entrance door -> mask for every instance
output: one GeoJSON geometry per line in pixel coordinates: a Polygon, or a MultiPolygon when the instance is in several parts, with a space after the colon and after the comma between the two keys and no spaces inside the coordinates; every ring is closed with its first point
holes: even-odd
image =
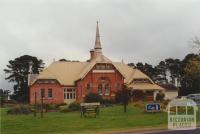
{"type": "Polygon", "coordinates": [[[74,88],[65,88],[64,91],[64,102],[66,103],[70,103],[75,101],[76,99],[76,93],[74,88]]]}

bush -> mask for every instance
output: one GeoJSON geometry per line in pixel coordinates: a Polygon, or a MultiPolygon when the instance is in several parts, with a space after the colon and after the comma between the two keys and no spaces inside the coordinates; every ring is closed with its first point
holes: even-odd
{"type": "Polygon", "coordinates": [[[32,112],[31,111],[31,107],[23,105],[19,105],[15,106],[11,108],[7,111],[7,114],[31,114],[32,112]]]}
{"type": "Polygon", "coordinates": [[[145,103],[142,101],[137,101],[133,103],[134,106],[141,109],[145,109],[145,103]]]}
{"type": "Polygon", "coordinates": [[[79,111],[80,109],[80,104],[76,102],[74,102],[70,104],[69,103],[68,107],[63,107],[63,105],[60,111],[62,112],[66,112],[79,111]]]}
{"type": "Polygon", "coordinates": [[[94,102],[98,102],[102,103],[103,101],[102,96],[98,95],[100,94],[92,93],[90,93],[86,95],[85,98],[85,102],[89,102],[87,103],[94,102]]]}
{"type": "Polygon", "coordinates": [[[63,106],[67,105],[67,104],[63,102],[63,103],[58,104],[54,105],[58,108],[61,106],[63,106]]]}
{"type": "Polygon", "coordinates": [[[72,102],[74,103],[69,104],[68,108],[72,111],[76,111],[80,110],[80,104],[76,102],[72,102]]]}
{"type": "Polygon", "coordinates": [[[116,92],[116,94],[115,99],[116,103],[128,103],[128,102],[131,98],[130,94],[128,90],[120,90],[116,92]]]}
{"type": "Polygon", "coordinates": [[[156,100],[160,101],[164,100],[165,94],[163,92],[159,92],[158,94],[157,92],[156,99],[156,100]]]}
{"type": "Polygon", "coordinates": [[[115,99],[116,103],[123,103],[123,99],[122,101],[123,95],[121,90],[117,92],[116,93],[115,99]]]}
{"type": "MultiPolygon", "coordinates": [[[[58,106],[53,104],[46,104],[48,110],[57,110],[58,108],[58,106]]],[[[45,105],[44,106],[45,108],[45,105]]]]}

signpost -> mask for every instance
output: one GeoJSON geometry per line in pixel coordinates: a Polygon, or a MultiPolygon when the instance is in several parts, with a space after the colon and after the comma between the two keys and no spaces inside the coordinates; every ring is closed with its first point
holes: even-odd
{"type": "Polygon", "coordinates": [[[86,117],[86,115],[92,114],[96,117],[98,114],[99,116],[99,109],[100,103],[98,102],[94,102],[96,103],[82,103],[80,104],[81,108],[81,117],[86,117]]]}
{"type": "Polygon", "coordinates": [[[156,112],[160,112],[161,111],[160,104],[158,103],[150,103],[146,104],[146,112],[153,112],[151,113],[156,112]]]}

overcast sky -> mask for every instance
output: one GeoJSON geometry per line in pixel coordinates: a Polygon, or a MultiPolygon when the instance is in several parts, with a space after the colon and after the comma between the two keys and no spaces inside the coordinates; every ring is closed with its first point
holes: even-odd
{"type": "Polygon", "coordinates": [[[0,88],[9,89],[13,87],[4,80],[5,74],[3,70],[8,62],[10,60],[25,54],[32,55],[44,60],[47,66],[48,65],[53,62],[54,57],[57,60],[61,58],[65,58],[71,60],[77,60],[84,61],[89,58],[89,50],[94,46],[96,22],[98,19],[100,28],[101,40],[104,54],[112,60],[115,61],[121,61],[122,59],[126,62],[124,63],[141,61],[156,65],[159,61],[169,57],[182,59],[186,54],[193,52],[198,52],[193,48],[192,48],[189,42],[195,35],[200,36],[200,0],[78,0],[6,0],[0,0],[0,77],[0,88]]]}

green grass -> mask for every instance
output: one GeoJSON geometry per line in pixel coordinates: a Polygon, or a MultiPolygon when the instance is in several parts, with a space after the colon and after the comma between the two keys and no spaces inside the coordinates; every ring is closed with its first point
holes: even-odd
{"type": "Polygon", "coordinates": [[[139,109],[138,109],[130,105],[129,104],[127,113],[123,113],[123,106],[116,106],[112,107],[102,108],[100,112],[100,116],[96,118],[81,118],[79,112],[65,113],[55,112],[44,114],[44,118],[40,118],[40,114],[37,115],[37,117],[33,117],[33,115],[7,115],[6,113],[7,109],[1,109],[1,130],[2,134],[74,134],[93,133],[124,130],[129,130],[137,128],[146,127],[155,127],[162,126],[167,127],[167,113],[145,113],[139,109]]]}

